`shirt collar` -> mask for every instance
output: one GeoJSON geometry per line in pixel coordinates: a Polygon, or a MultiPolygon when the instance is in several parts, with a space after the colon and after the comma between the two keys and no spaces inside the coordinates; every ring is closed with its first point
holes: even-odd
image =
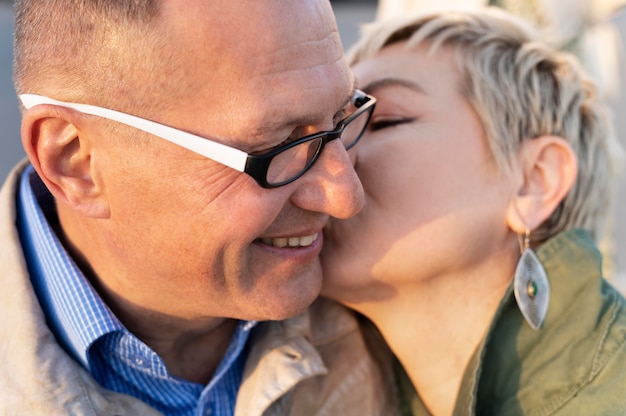
{"type": "Polygon", "coordinates": [[[22,175],[17,203],[18,213],[17,226],[32,283],[51,330],[69,353],[102,383],[111,390],[137,396],[155,408],[176,412],[182,409],[191,409],[196,414],[212,411],[218,415],[228,415],[233,413],[247,355],[247,340],[256,321],[240,321],[224,356],[210,382],[205,387],[169,376],[161,358],[125,328],[103,301],[64,248],[53,229],[58,220],[54,199],[31,166],[22,175]],[[114,348],[102,359],[94,358],[102,348],[114,348]]]}
{"type": "Polygon", "coordinates": [[[95,290],[63,247],[51,225],[58,221],[54,199],[30,165],[22,175],[18,200],[18,228],[30,274],[32,283],[52,331],[72,356],[86,368],[89,368],[87,352],[92,343],[105,334],[125,329],[121,323],[99,297],[95,290]]]}

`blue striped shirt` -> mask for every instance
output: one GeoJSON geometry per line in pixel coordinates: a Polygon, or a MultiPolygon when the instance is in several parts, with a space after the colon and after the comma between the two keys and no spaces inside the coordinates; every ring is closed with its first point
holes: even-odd
{"type": "Polygon", "coordinates": [[[206,386],[173,377],[169,374],[163,361],[152,349],[127,330],[102,300],[59,241],[54,229],[58,222],[54,200],[34,170],[30,166],[22,175],[18,200],[18,229],[33,286],[47,318],[49,326],[63,347],[81,364],[88,370],[99,383],[110,390],[131,395],[138,398],[167,415],[232,415],[247,353],[246,342],[255,321],[239,321],[226,353],[210,381],[206,386]]]}

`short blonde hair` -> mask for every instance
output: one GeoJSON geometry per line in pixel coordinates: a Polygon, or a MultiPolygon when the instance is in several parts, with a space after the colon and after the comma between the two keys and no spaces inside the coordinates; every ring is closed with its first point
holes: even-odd
{"type": "Polygon", "coordinates": [[[510,169],[516,161],[521,142],[545,135],[561,136],[568,141],[578,158],[579,172],[574,186],[550,217],[533,234],[533,240],[541,242],[565,230],[576,227],[586,228],[598,240],[604,228],[611,198],[613,193],[612,184],[616,168],[612,153],[620,148],[610,128],[607,106],[597,97],[596,88],[573,55],[553,50],[538,40],[538,34],[526,23],[499,9],[486,8],[471,11],[443,12],[378,23],[368,26],[361,40],[347,53],[351,66],[371,57],[387,46],[406,40],[408,50],[426,44],[431,52],[443,47],[455,52],[463,80],[462,93],[479,115],[493,156],[500,169],[510,169]]]}

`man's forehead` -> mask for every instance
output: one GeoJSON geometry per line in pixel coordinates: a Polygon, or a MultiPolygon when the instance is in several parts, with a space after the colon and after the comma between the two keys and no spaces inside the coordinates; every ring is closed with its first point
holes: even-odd
{"type": "Polygon", "coordinates": [[[265,83],[269,77],[275,79],[277,84],[282,84],[280,77],[289,77],[292,72],[305,71],[334,62],[345,66],[342,47],[332,12],[327,0],[239,0],[235,2],[223,0],[202,1],[192,0],[175,10],[164,10],[163,27],[164,35],[168,40],[166,46],[176,66],[176,77],[182,77],[183,85],[188,84],[194,91],[201,87],[200,83],[211,84],[211,89],[238,90],[240,85],[253,84],[251,78],[259,78],[265,83]]]}
{"type": "Polygon", "coordinates": [[[336,31],[336,24],[331,6],[327,0],[212,0],[208,2],[203,0],[168,0],[164,2],[160,21],[175,34],[185,33],[198,36],[219,46],[227,44],[238,45],[252,45],[289,43],[301,37],[322,37],[329,32],[336,31]]]}
{"type": "Polygon", "coordinates": [[[348,99],[352,88],[352,77],[344,57],[332,10],[327,0],[213,0],[209,2],[192,0],[179,6],[187,10],[164,10],[165,21],[168,13],[175,13],[168,36],[172,38],[171,46],[181,70],[176,72],[187,110],[202,109],[207,122],[198,132],[215,133],[223,136],[267,140],[286,134],[285,129],[331,122],[335,112],[339,111],[348,99]]]}

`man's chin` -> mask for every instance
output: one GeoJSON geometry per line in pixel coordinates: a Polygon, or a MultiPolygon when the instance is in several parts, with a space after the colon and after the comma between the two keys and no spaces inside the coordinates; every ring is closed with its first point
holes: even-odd
{"type": "Polygon", "coordinates": [[[305,290],[299,290],[287,292],[283,292],[270,298],[268,297],[259,303],[256,313],[251,316],[250,320],[282,320],[291,318],[299,315],[305,311],[315,300],[319,295],[320,285],[316,285],[314,288],[310,287],[305,290]]]}

